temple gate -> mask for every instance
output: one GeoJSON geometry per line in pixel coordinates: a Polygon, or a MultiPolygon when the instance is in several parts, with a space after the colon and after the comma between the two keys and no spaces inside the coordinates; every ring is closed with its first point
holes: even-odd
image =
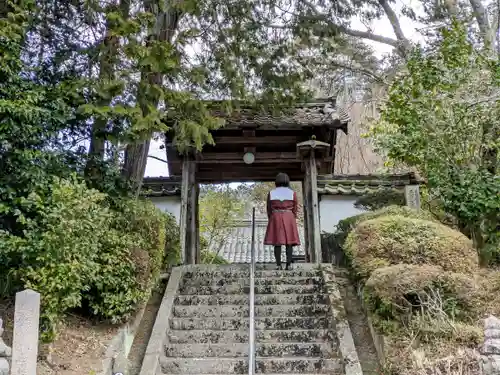
{"type": "Polygon", "coordinates": [[[173,141],[175,134],[173,129],[166,134],[166,152],[170,176],[181,179],[181,207],[180,218],[181,248],[184,264],[195,264],[200,262],[200,250],[198,200],[200,183],[219,183],[261,181],[274,181],[276,174],[280,172],[288,173],[291,181],[302,181],[304,201],[303,201],[306,259],[311,262],[318,263],[322,262],[317,187],[317,174],[332,174],[335,158],[335,148],[338,129],[346,133],[349,117],[345,112],[335,108],[335,99],[319,99],[312,102],[298,105],[275,117],[270,113],[257,112],[249,108],[243,108],[229,115],[214,111],[214,115],[226,119],[225,127],[212,132],[215,145],[205,145],[202,152],[188,152],[180,156],[173,141]]]}

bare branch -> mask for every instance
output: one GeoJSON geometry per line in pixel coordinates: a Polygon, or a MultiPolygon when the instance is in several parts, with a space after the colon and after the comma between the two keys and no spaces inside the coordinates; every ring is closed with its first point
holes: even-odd
{"type": "Polygon", "coordinates": [[[410,45],[409,41],[405,36],[400,24],[398,17],[394,11],[386,0],[379,0],[380,4],[384,10],[390,22],[394,32],[397,38],[400,43],[400,46],[405,50],[402,52],[409,50],[410,45]]]}
{"type": "Polygon", "coordinates": [[[392,46],[396,48],[400,45],[399,41],[395,39],[379,35],[366,31],[354,30],[346,27],[340,26],[336,26],[340,31],[348,35],[355,37],[363,38],[367,39],[384,44],[392,46]]]}
{"type": "Polygon", "coordinates": [[[149,158],[150,158],[160,161],[164,163],[168,163],[168,161],[164,159],[151,155],[146,156],[149,158]]]}
{"type": "MultiPolygon", "coordinates": [[[[336,24],[323,13],[316,8],[316,6],[307,0],[302,0],[303,4],[308,7],[313,16],[306,17],[283,9],[281,10],[296,17],[304,19],[308,19],[311,21],[321,21],[326,23],[334,30],[353,37],[362,38],[389,45],[397,48],[401,46],[401,41],[397,39],[386,37],[372,33],[368,31],[355,30],[341,25],[336,24]]],[[[391,16],[388,15],[393,25],[397,25],[400,29],[397,33],[395,29],[396,36],[400,36],[403,35],[404,40],[408,41],[403,34],[396,15],[387,3],[387,5],[391,16]]],[[[291,26],[283,25],[269,25],[269,27],[279,29],[289,29],[291,26]]],[[[382,1],[386,0],[379,0],[382,1]]]]}

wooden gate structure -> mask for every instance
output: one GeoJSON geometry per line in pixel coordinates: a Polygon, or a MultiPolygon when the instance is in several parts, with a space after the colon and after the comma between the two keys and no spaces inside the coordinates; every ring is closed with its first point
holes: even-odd
{"type": "Polygon", "coordinates": [[[318,99],[313,102],[298,105],[283,112],[278,116],[268,113],[256,112],[249,108],[242,108],[229,115],[214,111],[214,116],[225,119],[225,126],[211,133],[216,145],[205,145],[202,152],[190,152],[179,154],[173,141],[175,135],[173,130],[166,134],[166,152],[170,176],[181,179],[181,207],[180,220],[181,248],[184,264],[195,264],[200,262],[200,249],[198,199],[200,183],[221,183],[255,181],[273,181],[279,172],[286,172],[292,181],[302,181],[304,201],[304,222],[306,258],[309,262],[321,263],[321,250],[317,180],[317,174],[333,174],[337,133],[338,129],[347,134],[348,116],[344,111],[335,109],[335,99],[318,99]]]}

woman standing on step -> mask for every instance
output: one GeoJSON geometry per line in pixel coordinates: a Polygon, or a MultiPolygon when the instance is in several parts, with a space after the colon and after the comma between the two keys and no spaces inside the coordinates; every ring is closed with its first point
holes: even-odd
{"type": "Polygon", "coordinates": [[[286,269],[289,270],[292,262],[293,246],[299,246],[300,242],[296,220],[297,216],[298,204],[296,194],[290,187],[290,180],[288,175],[284,173],[279,173],[276,178],[275,183],[276,188],[270,191],[267,198],[267,209],[268,223],[265,237],[264,244],[274,246],[274,253],[278,270],[282,270],[281,259],[281,249],[284,244],[286,247],[286,269]]]}

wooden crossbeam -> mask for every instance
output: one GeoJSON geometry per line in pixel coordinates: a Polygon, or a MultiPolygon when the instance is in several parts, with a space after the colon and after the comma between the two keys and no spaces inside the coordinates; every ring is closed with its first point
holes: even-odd
{"type": "MultiPolygon", "coordinates": [[[[215,153],[204,153],[199,156],[197,160],[197,164],[223,164],[244,163],[243,160],[244,152],[231,152],[219,153],[213,152],[215,153]]],[[[264,163],[297,162],[301,162],[297,157],[297,152],[255,152],[255,159],[254,163],[264,163]]]]}
{"type": "Polygon", "coordinates": [[[274,136],[252,137],[247,138],[239,136],[215,136],[214,141],[216,145],[266,145],[289,144],[296,144],[299,140],[297,136],[274,136]]]}

